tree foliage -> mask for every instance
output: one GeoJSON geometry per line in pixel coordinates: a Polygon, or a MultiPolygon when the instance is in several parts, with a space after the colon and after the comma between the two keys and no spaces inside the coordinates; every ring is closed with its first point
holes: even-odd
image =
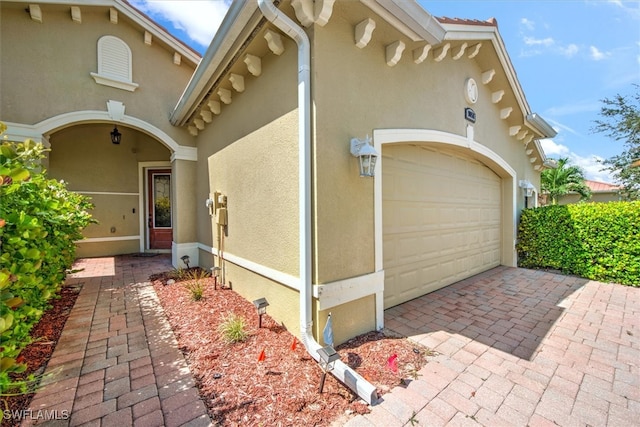
{"type": "Polygon", "coordinates": [[[635,94],[628,97],[618,94],[612,99],[604,98],[600,114],[602,118],[595,121],[594,131],[604,134],[624,144],[622,153],[607,159],[602,162],[606,170],[610,171],[618,182],[623,185],[622,196],[628,200],[636,200],[640,199],[640,150],[640,85],[634,85],[636,90],[635,94]]]}
{"type": "Polygon", "coordinates": [[[591,192],[589,188],[585,183],[585,179],[583,170],[577,166],[569,164],[568,158],[562,158],[558,160],[557,168],[547,169],[541,173],[541,188],[543,193],[548,193],[552,205],[557,204],[558,198],[571,192],[576,192],[581,196],[581,200],[588,200],[591,196],[591,192]]]}
{"type": "Polygon", "coordinates": [[[550,206],[534,209],[525,209],[522,213],[518,230],[518,241],[517,246],[519,266],[527,268],[548,268],[559,269],[565,273],[578,275],[589,279],[635,286],[640,286],[640,201],[624,202],[571,204],[563,206],[550,206]]]}
{"type": "MultiPolygon", "coordinates": [[[[93,208],[86,197],[66,190],[64,182],[48,179],[44,171],[39,171],[39,164],[44,152],[43,145],[27,139],[24,143],[0,142],[0,396],[10,393],[19,393],[28,391],[29,382],[14,383],[10,374],[23,372],[27,366],[20,360],[20,352],[30,341],[30,331],[47,308],[49,299],[55,296],[75,258],[75,241],[82,239],[82,230],[93,221],[87,210],[93,208]]],[[[7,128],[0,122],[0,134],[7,128]]]]}

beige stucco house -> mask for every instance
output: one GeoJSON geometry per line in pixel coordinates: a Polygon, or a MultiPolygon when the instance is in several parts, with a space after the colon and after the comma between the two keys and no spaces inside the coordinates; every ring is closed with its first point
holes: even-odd
{"type": "Polygon", "coordinates": [[[179,258],[188,254],[192,266],[219,267],[224,281],[250,300],[267,297],[269,313],[293,331],[318,339],[330,311],[337,343],[383,325],[383,310],[498,265],[516,266],[515,238],[519,211],[536,200],[540,174],[546,159],[538,140],[556,134],[529,106],[494,21],[458,20],[434,17],[412,1],[378,0],[284,0],[275,6],[268,0],[234,2],[203,59],[123,0],[23,2],[2,0],[0,19],[0,119],[8,124],[8,138],[40,140],[51,148],[47,164],[50,176],[68,181],[70,189],[92,196],[99,225],[91,225],[78,246],[80,256],[101,256],[136,252],[171,251],[175,267],[184,267],[179,258]],[[372,177],[360,177],[359,141],[369,141],[378,157],[372,177]],[[122,142],[113,145],[110,135],[116,126],[122,142]]]}

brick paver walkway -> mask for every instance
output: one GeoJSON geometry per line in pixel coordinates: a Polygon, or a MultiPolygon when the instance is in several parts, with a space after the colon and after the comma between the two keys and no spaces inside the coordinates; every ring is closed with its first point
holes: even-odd
{"type": "MultiPolygon", "coordinates": [[[[640,426],[640,289],[529,270],[500,267],[385,311],[385,326],[436,351],[407,387],[396,387],[366,414],[351,418],[347,426],[613,426],[640,426]]],[[[22,425],[74,426],[78,425],[113,426],[145,426],[211,425],[190,373],[148,279],[152,273],[171,269],[169,256],[123,257],[80,260],[76,267],[85,269],[69,277],[68,284],[83,284],[81,292],[47,369],[47,380],[30,405],[32,414],[70,414],[67,420],[26,420],[22,425]]]]}
{"type": "Polygon", "coordinates": [[[385,326],[438,352],[406,388],[397,387],[383,397],[384,401],[373,408],[370,414],[353,418],[347,426],[533,426],[640,426],[640,289],[531,270],[500,267],[385,311],[385,326]]]}
{"type": "Polygon", "coordinates": [[[82,284],[82,289],[47,368],[44,386],[36,395],[30,406],[31,413],[22,425],[77,426],[82,425],[124,427],[134,425],[146,427],[161,426],[207,426],[211,424],[185,360],[178,348],[175,338],[148,278],[150,274],[171,269],[170,257],[165,254],[152,257],[122,256],[79,260],[73,267],[84,270],[69,276],[67,284],[82,284]],[[68,413],[68,419],[46,420],[45,418],[66,418],[68,413]]]}

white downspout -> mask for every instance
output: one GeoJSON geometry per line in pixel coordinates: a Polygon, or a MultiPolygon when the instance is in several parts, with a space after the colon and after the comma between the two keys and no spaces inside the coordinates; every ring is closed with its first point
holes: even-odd
{"type": "MultiPolygon", "coordinates": [[[[306,32],[287,16],[274,6],[271,0],[257,0],[259,7],[265,18],[295,41],[298,47],[298,104],[299,126],[299,244],[300,304],[300,317],[301,339],[309,354],[317,361],[319,357],[317,350],[322,348],[312,335],[312,275],[311,184],[311,102],[310,79],[310,42],[306,32]]],[[[375,403],[377,394],[374,386],[341,361],[337,361],[331,373],[357,393],[360,397],[370,404],[375,403]]]]}

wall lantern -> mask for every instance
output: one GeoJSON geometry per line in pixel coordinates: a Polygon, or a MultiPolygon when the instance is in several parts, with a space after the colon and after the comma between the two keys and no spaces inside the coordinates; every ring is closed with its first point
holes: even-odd
{"type": "Polygon", "coordinates": [[[262,322],[262,315],[266,313],[266,309],[269,304],[266,299],[267,298],[260,298],[258,299],[253,301],[253,303],[257,310],[259,317],[259,328],[261,328],[262,322]]]}
{"type": "Polygon", "coordinates": [[[117,126],[114,126],[114,128],[112,132],[110,132],[111,140],[112,143],[117,145],[120,144],[122,136],[122,134],[118,131],[117,126]]]}
{"type": "Polygon", "coordinates": [[[519,183],[519,187],[522,188],[525,193],[526,197],[530,197],[533,196],[534,186],[527,180],[520,180],[519,183]]]}
{"type": "Polygon", "coordinates": [[[360,177],[375,177],[375,167],[377,159],[379,155],[375,149],[371,144],[371,140],[368,135],[363,141],[357,138],[351,138],[351,145],[350,149],[351,153],[354,157],[358,157],[359,162],[360,177]]]}
{"type": "Polygon", "coordinates": [[[326,373],[332,371],[334,367],[336,361],[340,359],[340,356],[335,350],[332,346],[326,346],[316,350],[320,358],[319,362],[323,372],[319,389],[319,393],[322,393],[326,377],[326,373]]]}

